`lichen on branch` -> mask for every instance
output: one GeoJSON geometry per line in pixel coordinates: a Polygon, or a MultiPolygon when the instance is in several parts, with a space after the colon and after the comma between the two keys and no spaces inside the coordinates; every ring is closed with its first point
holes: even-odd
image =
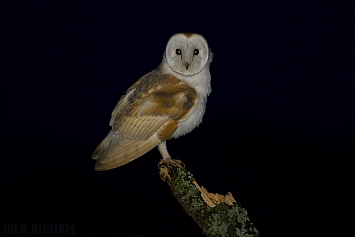
{"type": "Polygon", "coordinates": [[[191,173],[181,166],[176,166],[172,164],[166,164],[162,159],[158,165],[160,177],[170,186],[175,197],[176,197],[186,213],[194,219],[202,229],[203,233],[210,237],[220,236],[221,237],[255,237],[260,235],[257,230],[250,221],[246,210],[237,203],[231,193],[225,195],[209,193],[204,187],[198,185],[191,173]]]}

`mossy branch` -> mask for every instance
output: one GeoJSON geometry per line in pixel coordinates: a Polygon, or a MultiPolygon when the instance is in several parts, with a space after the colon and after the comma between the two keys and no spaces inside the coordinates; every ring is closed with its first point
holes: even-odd
{"type": "Polygon", "coordinates": [[[204,187],[200,187],[191,173],[184,168],[171,164],[167,164],[162,160],[158,164],[160,177],[166,182],[168,183],[173,193],[187,214],[191,216],[198,224],[201,228],[204,234],[210,237],[220,236],[221,237],[255,237],[259,235],[257,230],[250,221],[246,210],[239,205],[234,199],[231,193],[225,195],[209,193],[204,187]]]}

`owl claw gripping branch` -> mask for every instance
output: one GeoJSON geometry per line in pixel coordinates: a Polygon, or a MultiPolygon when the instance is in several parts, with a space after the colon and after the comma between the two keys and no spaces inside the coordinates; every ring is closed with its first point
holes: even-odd
{"type": "Polygon", "coordinates": [[[110,124],[112,129],[96,149],[91,157],[96,160],[95,170],[101,171],[119,167],[143,155],[157,146],[165,162],[180,164],[175,160],[171,159],[166,146],[166,140],[184,135],[190,132],[202,122],[208,95],[211,91],[211,76],[209,70],[213,55],[202,35],[194,34],[179,33],[172,36],[168,41],[161,64],[156,69],[140,78],[136,83],[131,86],[118,102],[112,113],[110,124]]]}

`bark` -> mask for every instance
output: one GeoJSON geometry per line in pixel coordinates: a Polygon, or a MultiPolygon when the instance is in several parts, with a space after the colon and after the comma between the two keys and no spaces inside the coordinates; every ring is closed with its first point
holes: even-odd
{"type": "Polygon", "coordinates": [[[201,228],[204,234],[210,237],[220,236],[221,237],[249,237],[260,236],[257,230],[250,221],[246,210],[239,205],[234,199],[231,193],[225,195],[209,193],[205,188],[198,185],[192,174],[183,167],[170,164],[166,164],[162,159],[158,166],[160,176],[170,187],[173,193],[183,208],[185,212],[195,220],[201,228]]]}

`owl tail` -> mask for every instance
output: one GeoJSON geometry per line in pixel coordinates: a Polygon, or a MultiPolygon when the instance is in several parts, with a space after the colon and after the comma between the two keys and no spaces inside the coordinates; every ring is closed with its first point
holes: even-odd
{"type": "Polygon", "coordinates": [[[107,136],[96,149],[93,155],[93,159],[97,159],[95,166],[95,171],[101,171],[116,168],[128,163],[133,160],[138,158],[146,153],[156,146],[161,142],[159,138],[154,134],[146,140],[135,140],[123,139],[111,132],[107,136]]]}
{"type": "Polygon", "coordinates": [[[100,156],[104,150],[107,145],[109,140],[110,140],[111,136],[114,135],[112,131],[110,131],[106,137],[104,139],[97,147],[92,155],[92,159],[97,160],[100,156]]]}

